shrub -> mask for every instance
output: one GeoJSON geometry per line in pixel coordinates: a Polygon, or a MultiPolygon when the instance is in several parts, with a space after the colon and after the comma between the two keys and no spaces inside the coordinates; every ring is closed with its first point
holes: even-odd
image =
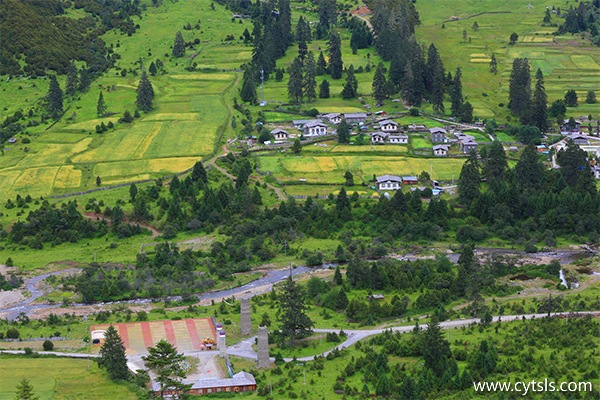
{"type": "Polygon", "coordinates": [[[43,347],[44,351],[52,351],[54,349],[54,345],[52,341],[48,340],[45,340],[43,343],[43,347]]]}
{"type": "Polygon", "coordinates": [[[15,328],[9,328],[6,332],[6,338],[11,339],[18,339],[20,336],[20,332],[15,328]]]}

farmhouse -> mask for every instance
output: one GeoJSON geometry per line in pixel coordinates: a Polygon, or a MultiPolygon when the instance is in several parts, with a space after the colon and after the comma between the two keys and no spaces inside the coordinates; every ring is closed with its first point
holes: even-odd
{"type": "Polygon", "coordinates": [[[583,145],[589,145],[589,140],[584,136],[576,134],[572,134],[574,135],[569,135],[569,139],[571,139],[574,143],[575,144],[580,146],[583,145]]]}
{"type": "Polygon", "coordinates": [[[464,135],[464,137],[460,139],[459,140],[461,150],[464,154],[468,154],[472,151],[477,151],[478,147],[478,143],[475,141],[473,136],[468,135],[464,135]]]}
{"type": "Polygon", "coordinates": [[[447,143],[449,139],[445,136],[447,132],[446,129],[436,127],[429,129],[432,143],[447,143]]]}
{"type": "Polygon", "coordinates": [[[408,135],[390,135],[389,138],[389,143],[392,144],[408,144],[408,135]]]}
{"type": "Polygon", "coordinates": [[[320,119],[312,119],[310,120],[293,120],[292,122],[292,126],[295,128],[302,130],[306,124],[316,122],[322,122],[322,120],[320,119]]]}
{"type": "Polygon", "coordinates": [[[326,135],[327,133],[327,125],[326,125],[319,120],[317,121],[312,121],[305,124],[304,125],[304,136],[309,137],[319,136],[326,135]]]}
{"type": "Polygon", "coordinates": [[[402,182],[405,184],[417,184],[418,182],[418,178],[415,176],[403,176],[402,178],[402,182]]]}
{"type": "Polygon", "coordinates": [[[408,125],[408,130],[414,132],[424,132],[428,131],[428,130],[425,125],[417,124],[411,124],[413,125],[408,125]]]}
{"type": "Polygon", "coordinates": [[[402,178],[392,175],[384,175],[376,178],[376,182],[377,184],[378,190],[397,190],[401,188],[402,178]]]}
{"type": "Polygon", "coordinates": [[[345,119],[348,124],[360,124],[366,122],[367,116],[367,114],[363,113],[348,113],[343,115],[345,119]]]}
{"type": "Polygon", "coordinates": [[[398,125],[395,121],[389,120],[384,120],[379,122],[379,124],[381,131],[386,132],[397,132],[398,130],[398,125]]]}
{"type": "Polygon", "coordinates": [[[338,124],[342,121],[342,117],[340,113],[330,113],[322,116],[323,118],[333,124],[338,124]]]}
{"type": "Polygon", "coordinates": [[[374,133],[370,133],[371,139],[371,143],[385,143],[385,142],[389,135],[389,133],[385,132],[372,132],[374,133]]]}
{"type": "Polygon", "coordinates": [[[581,133],[581,127],[582,125],[580,121],[576,120],[566,119],[560,127],[561,134],[566,135],[574,133],[581,133]]]}
{"type": "Polygon", "coordinates": [[[289,133],[283,129],[277,128],[273,130],[272,129],[271,133],[275,139],[276,140],[287,140],[289,137],[289,133]]]}
{"type": "MultiPolygon", "coordinates": [[[[200,395],[213,393],[230,392],[241,392],[256,391],[256,382],[253,375],[245,371],[241,371],[230,378],[221,378],[199,379],[194,382],[188,393],[194,395],[200,395]]],[[[159,383],[153,380],[152,383],[152,390],[157,397],[161,395],[159,383]]],[[[177,390],[165,390],[163,393],[164,396],[177,396],[181,394],[181,391],[177,390]]]]}
{"type": "Polygon", "coordinates": [[[433,154],[436,156],[447,156],[448,154],[449,146],[447,145],[437,145],[433,146],[433,154]]]}

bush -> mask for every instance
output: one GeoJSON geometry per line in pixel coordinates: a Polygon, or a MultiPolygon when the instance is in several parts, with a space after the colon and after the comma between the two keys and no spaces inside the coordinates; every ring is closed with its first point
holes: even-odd
{"type": "Polygon", "coordinates": [[[6,332],[6,338],[11,339],[19,339],[20,336],[20,332],[15,328],[9,328],[6,332]]]}
{"type": "Polygon", "coordinates": [[[418,108],[412,107],[409,111],[409,115],[412,116],[416,117],[420,115],[420,112],[418,108]]]}
{"type": "Polygon", "coordinates": [[[43,347],[44,351],[50,351],[54,350],[54,346],[53,342],[49,340],[45,340],[43,343],[43,347]]]}
{"type": "Polygon", "coordinates": [[[29,356],[33,355],[33,349],[29,347],[25,347],[27,348],[24,348],[25,355],[29,356]]]}

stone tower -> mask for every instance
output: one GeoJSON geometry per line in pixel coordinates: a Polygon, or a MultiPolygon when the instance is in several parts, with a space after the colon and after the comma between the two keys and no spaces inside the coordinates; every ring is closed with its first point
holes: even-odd
{"type": "Polygon", "coordinates": [[[241,299],[241,305],[240,328],[240,332],[241,336],[247,336],[252,334],[252,330],[250,302],[250,298],[241,299]]]}
{"type": "Polygon", "coordinates": [[[219,351],[219,355],[224,358],[226,354],[226,335],[225,331],[222,330],[218,332],[217,337],[217,346],[219,351]]]}
{"type": "Polygon", "coordinates": [[[265,326],[260,326],[258,329],[258,334],[257,347],[258,345],[257,360],[258,368],[266,368],[270,367],[271,363],[269,356],[268,337],[268,328],[265,326]]]}

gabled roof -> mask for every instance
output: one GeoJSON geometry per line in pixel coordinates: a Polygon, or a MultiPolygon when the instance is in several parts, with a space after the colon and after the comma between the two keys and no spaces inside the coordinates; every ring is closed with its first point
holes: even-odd
{"type": "Polygon", "coordinates": [[[311,119],[309,120],[293,120],[292,123],[294,125],[304,125],[313,122],[322,122],[322,120],[318,119],[311,119]]]}
{"type": "Polygon", "coordinates": [[[390,135],[389,137],[390,139],[394,138],[403,139],[408,139],[408,135],[404,134],[399,134],[401,135],[390,135]]]}
{"type": "Polygon", "coordinates": [[[418,178],[415,176],[403,176],[402,179],[406,181],[418,181],[418,178]]]}
{"type": "Polygon", "coordinates": [[[367,118],[367,114],[365,113],[347,113],[343,115],[345,116],[343,117],[348,118],[367,118]]]}
{"type": "Polygon", "coordinates": [[[448,151],[449,147],[448,145],[435,145],[434,147],[433,145],[433,150],[443,149],[444,150],[448,151]]]}
{"type": "MultiPolygon", "coordinates": [[[[199,379],[194,382],[191,389],[203,389],[225,387],[229,387],[251,385],[256,385],[256,381],[253,375],[245,371],[241,371],[236,374],[231,378],[215,378],[199,379]]],[[[152,380],[152,387],[154,391],[160,391],[160,386],[157,381],[152,380]]]]}
{"type": "Polygon", "coordinates": [[[286,130],[280,128],[276,128],[271,131],[271,134],[276,135],[274,134],[281,133],[285,133],[286,135],[289,134],[286,130]]]}
{"type": "Polygon", "coordinates": [[[399,124],[392,120],[386,119],[387,120],[380,121],[378,122],[380,126],[392,124],[391,125],[399,126],[397,125],[399,124]]]}
{"type": "Polygon", "coordinates": [[[446,129],[437,127],[433,127],[435,128],[430,128],[429,130],[431,134],[438,133],[446,134],[447,133],[446,129]]]}
{"type": "Polygon", "coordinates": [[[304,127],[307,128],[320,126],[327,127],[321,120],[314,120],[304,124],[304,127]]]}
{"type": "Polygon", "coordinates": [[[378,132],[373,132],[369,134],[372,137],[376,136],[380,136],[387,137],[391,135],[387,132],[376,131],[378,132]]]}
{"type": "Polygon", "coordinates": [[[376,177],[376,182],[379,183],[390,181],[395,182],[402,182],[402,178],[398,176],[390,175],[384,175],[376,177]]]}
{"type": "Polygon", "coordinates": [[[334,118],[339,117],[341,118],[341,114],[339,113],[330,113],[322,116],[323,118],[330,119],[334,118]]]}

